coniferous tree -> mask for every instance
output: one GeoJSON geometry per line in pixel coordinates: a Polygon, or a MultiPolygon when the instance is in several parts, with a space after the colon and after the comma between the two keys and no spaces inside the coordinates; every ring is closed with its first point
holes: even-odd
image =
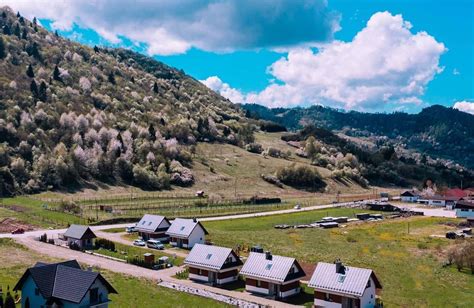
{"type": "Polygon", "coordinates": [[[38,98],[38,88],[36,83],[34,79],[33,79],[30,85],[30,89],[33,97],[35,100],[38,98]]]}
{"type": "Polygon", "coordinates": [[[153,87],[153,91],[156,93],[160,92],[159,91],[158,85],[156,81],[155,80],[153,87]]]}
{"type": "Polygon", "coordinates": [[[14,308],[16,307],[14,299],[10,292],[8,292],[5,299],[4,308],[14,308]]]}
{"type": "Polygon", "coordinates": [[[19,38],[21,38],[21,30],[19,24],[17,23],[14,29],[14,34],[19,38]]]}
{"type": "Polygon", "coordinates": [[[0,37],[0,59],[4,59],[6,56],[6,52],[5,43],[2,37],[0,37]]]}
{"type": "Polygon", "coordinates": [[[47,86],[45,82],[43,81],[42,81],[39,88],[38,93],[38,99],[43,102],[46,102],[47,100],[47,86]]]}
{"type": "Polygon", "coordinates": [[[27,38],[27,32],[26,28],[23,28],[23,29],[22,33],[21,38],[26,40],[27,38]]]}
{"type": "Polygon", "coordinates": [[[149,136],[150,140],[154,142],[156,139],[156,131],[153,124],[151,123],[149,126],[148,130],[149,132],[149,136]]]}
{"type": "Polygon", "coordinates": [[[36,42],[34,42],[31,49],[31,55],[39,61],[42,61],[42,57],[39,50],[38,45],[36,42]]]}
{"type": "Polygon", "coordinates": [[[98,53],[100,51],[98,47],[95,45],[93,49],[94,49],[94,52],[98,53]]]}
{"type": "Polygon", "coordinates": [[[37,32],[38,32],[38,30],[37,25],[34,25],[34,31],[37,32]]]}
{"type": "Polygon", "coordinates": [[[19,22],[23,25],[25,24],[25,21],[23,17],[22,16],[19,18],[19,22]]]}
{"type": "Polygon", "coordinates": [[[31,64],[30,63],[27,69],[27,72],[26,73],[28,77],[33,78],[34,78],[35,75],[34,74],[33,68],[31,64]]]}
{"type": "Polygon", "coordinates": [[[130,82],[135,83],[135,79],[132,75],[131,80],[132,81],[130,82]]]}
{"type": "Polygon", "coordinates": [[[108,76],[108,81],[111,83],[115,85],[116,83],[115,77],[113,72],[110,72],[108,76]]]}
{"type": "Polygon", "coordinates": [[[58,37],[59,37],[58,31],[56,29],[55,31],[55,36],[58,37]]]}
{"type": "Polygon", "coordinates": [[[16,14],[17,18],[18,18],[22,17],[21,16],[18,10],[17,12],[17,16],[16,14]]]}
{"type": "Polygon", "coordinates": [[[11,35],[11,30],[8,24],[4,25],[3,29],[3,33],[6,35],[11,35]]]}
{"type": "Polygon", "coordinates": [[[56,65],[53,72],[53,79],[57,81],[61,81],[62,83],[62,78],[61,78],[59,69],[57,65],[56,65]]]}
{"type": "Polygon", "coordinates": [[[37,20],[35,16],[33,19],[33,24],[36,25],[37,24],[37,20]]]}
{"type": "Polygon", "coordinates": [[[3,19],[7,18],[6,12],[4,10],[2,13],[2,18],[5,18],[3,19]]]}

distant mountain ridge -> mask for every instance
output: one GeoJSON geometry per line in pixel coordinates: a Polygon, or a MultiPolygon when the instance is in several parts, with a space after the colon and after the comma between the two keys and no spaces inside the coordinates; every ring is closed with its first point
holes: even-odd
{"type": "Polygon", "coordinates": [[[298,129],[310,124],[331,130],[340,131],[349,136],[369,137],[374,136],[384,136],[396,143],[436,158],[450,159],[474,169],[474,115],[469,114],[452,108],[436,105],[425,108],[417,114],[410,114],[398,112],[388,114],[378,113],[365,113],[353,111],[347,112],[321,106],[314,106],[307,108],[277,108],[271,109],[258,105],[242,105],[249,117],[256,117],[276,122],[292,130],[298,129]]]}

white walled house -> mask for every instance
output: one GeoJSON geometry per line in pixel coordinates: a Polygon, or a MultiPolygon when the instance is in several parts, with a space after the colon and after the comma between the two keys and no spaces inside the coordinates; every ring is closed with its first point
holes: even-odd
{"type": "Polygon", "coordinates": [[[196,220],[198,219],[187,219],[177,218],[172,221],[171,225],[166,233],[170,238],[170,244],[176,247],[191,249],[195,244],[205,244],[205,237],[208,233],[201,223],[196,220]]]}
{"type": "Polygon", "coordinates": [[[346,307],[361,308],[367,308],[376,307],[376,291],[383,288],[373,271],[369,269],[345,266],[339,261],[333,264],[322,262],[318,263],[309,283],[308,286],[315,289],[315,298],[314,303],[315,307],[319,307],[342,308],[346,307]]]}
{"type": "Polygon", "coordinates": [[[191,251],[186,258],[184,262],[187,266],[189,270],[189,278],[197,281],[219,285],[232,282],[238,280],[239,269],[243,264],[235,252],[229,248],[209,245],[195,244],[191,251]]]}
{"type": "Polygon", "coordinates": [[[269,252],[263,253],[251,252],[240,272],[245,278],[246,291],[250,292],[282,299],[298,294],[301,290],[300,285],[300,279],[306,275],[296,259],[288,257],[273,255],[269,252]]]}
{"type": "Polygon", "coordinates": [[[88,226],[78,225],[71,225],[62,236],[66,240],[69,247],[77,246],[77,248],[82,249],[88,249],[93,247],[93,242],[96,236],[93,232],[88,226]]]}
{"type": "Polygon", "coordinates": [[[171,224],[165,216],[145,214],[139,222],[137,223],[136,228],[140,237],[145,241],[151,239],[163,241],[168,241],[169,237],[166,233],[171,224]]]}
{"type": "Polygon", "coordinates": [[[474,218],[474,201],[470,201],[460,200],[462,201],[458,201],[455,207],[456,215],[456,217],[461,218],[474,218]]]}
{"type": "Polygon", "coordinates": [[[420,197],[415,191],[406,191],[401,194],[400,195],[400,200],[403,202],[417,202],[420,197]]]}

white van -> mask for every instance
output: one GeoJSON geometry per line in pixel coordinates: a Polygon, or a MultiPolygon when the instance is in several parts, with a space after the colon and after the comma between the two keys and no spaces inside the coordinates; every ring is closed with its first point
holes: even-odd
{"type": "Polygon", "coordinates": [[[147,241],[147,247],[150,248],[157,249],[161,250],[164,249],[164,245],[158,240],[154,240],[152,239],[147,241]]]}

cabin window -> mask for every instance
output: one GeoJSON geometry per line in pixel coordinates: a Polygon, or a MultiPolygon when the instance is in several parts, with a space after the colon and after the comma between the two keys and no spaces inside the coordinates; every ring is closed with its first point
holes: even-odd
{"type": "Polygon", "coordinates": [[[256,282],[256,286],[259,287],[261,287],[261,281],[257,280],[256,282]]]}
{"type": "Polygon", "coordinates": [[[39,296],[39,292],[40,293],[38,288],[35,288],[35,295],[38,296],[39,296]]]}
{"type": "Polygon", "coordinates": [[[232,263],[233,259],[232,256],[228,256],[225,262],[226,263],[232,263]]]}
{"type": "Polygon", "coordinates": [[[92,288],[90,291],[90,303],[97,303],[98,301],[98,288],[92,288]]]}
{"type": "Polygon", "coordinates": [[[289,271],[289,274],[294,274],[295,272],[295,268],[293,267],[291,267],[289,271]]]}

